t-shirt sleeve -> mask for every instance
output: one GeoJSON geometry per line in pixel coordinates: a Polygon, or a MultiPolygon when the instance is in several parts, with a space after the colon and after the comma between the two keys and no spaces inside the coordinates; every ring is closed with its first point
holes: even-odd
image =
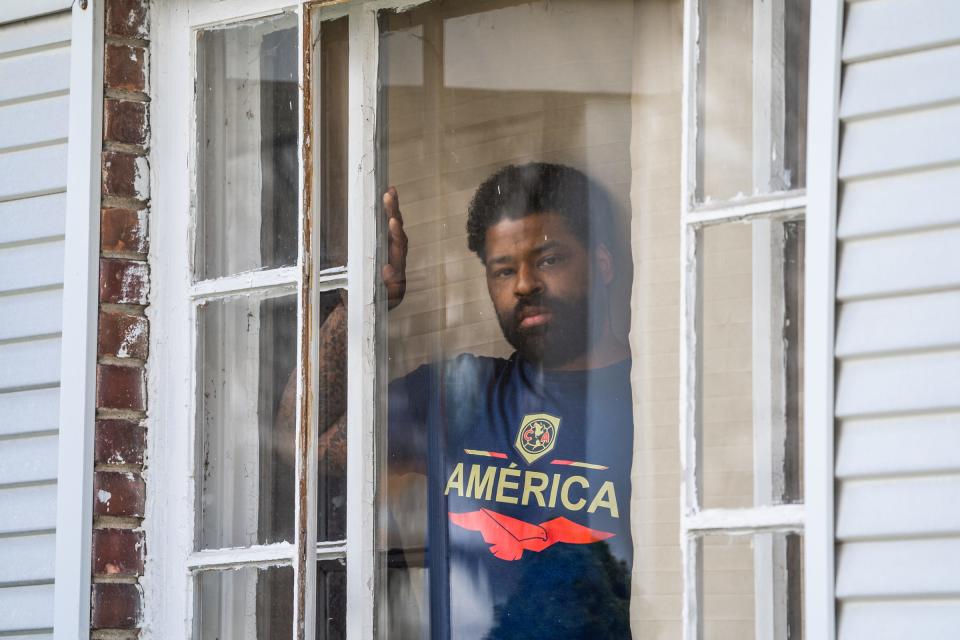
{"type": "Polygon", "coordinates": [[[428,446],[428,427],[431,399],[435,392],[434,377],[434,368],[430,365],[423,365],[412,372],[390,383],[388,389],[388,404],[387,445],[388,459],[391,473],[421,472],[426,474],[426,465],[428,446]]]}

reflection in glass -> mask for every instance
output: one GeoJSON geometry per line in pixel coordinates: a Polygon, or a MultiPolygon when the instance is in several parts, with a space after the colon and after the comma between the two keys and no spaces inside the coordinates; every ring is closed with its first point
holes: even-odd
{"type": "Polygon", "coordinates": [[[317,312],[320,323],[318,342],[318,365],[316,369],[319,373],[317,407],[319,436],[318,459],[318,541],[340,540],[346,538],[346,450],[347,328],[347,293],[343,290],[320,293],[317,312]]]}
{"type": "Polygon", "coordinates": [[[731,223],[708,226],[701,231],[702,305],[700,316],[702,376],[699,386],[701,408],[701,508],[736,508],[801,501],[803,302],[803,222],[797,221],[759,220],[749,223],[731,223]]]}
{"type": "Polygon", "coordinates": [[[760,4],[750,0],[700,0],[697,126],[697,202],[705,202],[801,188],[805,186],[805,155],[809,0],[772,0],[760,4]]]}
{"type": "Polygon", "coordinates": [[[291,390],[287,384],[296,365],[297,295],[267,297],[259,293],[207,302],[199,308],[199,403],[200,441],[198,449],[199,509],[197,544],[199,549],[244,546],[294,540],[295,470],[295,384],[291,390]]]}
{"type": "Polygon", "coordinates": [[[199,32],[197,45],[198,57],[197,99],[198,119],[198,221],[195,266],[197,279],[213,278],[255,269],[293,265],[297,258],[298,218],[298,89],[297,18],[291,13],[199,32]]]}
{"type": "Polygon", "coordinates": [[[197,606],[194,620],[196,637],[202,640],[218,640],[230,638],[258,640],[288,639],[293,635],[293,568],[288,567],[248,568],[218,571],[206,571],[199,573],[196,583],[197,606]]]}
{"type": "Polygon", "coordinates": [[[799,640],[803,639],[802,606],[803,595],[802,556],[803,539],[799,534],[778,532],[747,535],[708,535],[701,539],[702,559],[701,577],[703,630],[705,638],[748,640],[752,639],[799,640]]]}
{"type": "Polygon", "coordinates": [[[314,9],[313,57],[314,81],[316,99],[313,107],[314,127],[313,196],[319,233],[319,245],[315,260],[319,270],[345,266],[347,258],[347,188],[348,148],[347,144],[348,120],[349,25],[347,17],[334,20],[321,21],[323,8],[314,9]]]}
{"type": "Polygon", "coordinates": [[[630,637],[630,579],[633,555],[630,519],[633,428],[629,349],[626,342],[630,285],[629,235],[635,32],[640,22],[637,4],[629,1],[435,3],[383,17],[381,24],[382,186],[397,188],[386,200],[388,272],[404,266],[406,293],[388,316],[389,388],[384,522],[387,603],[380,624],[384,637],[449,638],[630,637]],[[409,248],[402,261],[393,248],[406,244],[409,248]]]}

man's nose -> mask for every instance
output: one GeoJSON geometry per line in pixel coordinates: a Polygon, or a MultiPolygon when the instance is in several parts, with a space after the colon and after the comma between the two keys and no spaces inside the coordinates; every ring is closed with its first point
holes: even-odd
{"type": "Polygon", "coordinates": [[[542,292],[542,284],[534,267],[527,265],[521,265],[518,269],[517,276],[515,282],[515,295],[518,297],[524,297],[542,292]]]}

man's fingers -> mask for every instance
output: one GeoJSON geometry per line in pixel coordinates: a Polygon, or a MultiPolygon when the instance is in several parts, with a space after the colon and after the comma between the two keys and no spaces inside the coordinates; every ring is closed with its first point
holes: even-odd
{"type": "Polygon", "coordinates": [[[397,219],[402,226],[402,216],[399,205],[399,199],[397,191],[395,187],[391,186],[386,191],[383,196],[383,200],[384,208],[389,219],[397,219]]]}

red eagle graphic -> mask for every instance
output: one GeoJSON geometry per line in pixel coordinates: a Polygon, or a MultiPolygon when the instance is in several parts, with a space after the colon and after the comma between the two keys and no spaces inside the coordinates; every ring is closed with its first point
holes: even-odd
{"type": "Polygon", "coordinates": [[[587,544],[608,539],[616,534],[591,529],[573,522],[564,517],[560,517],[535,525],[486,509],[459,514],[450,512],[449,517],[453,523],[465,529],[480,532],[485,542],[489,544],[491,553],[498,558],[510,561],[519,560],[525,550],[539,552],[556,543],[587,544]]]}

